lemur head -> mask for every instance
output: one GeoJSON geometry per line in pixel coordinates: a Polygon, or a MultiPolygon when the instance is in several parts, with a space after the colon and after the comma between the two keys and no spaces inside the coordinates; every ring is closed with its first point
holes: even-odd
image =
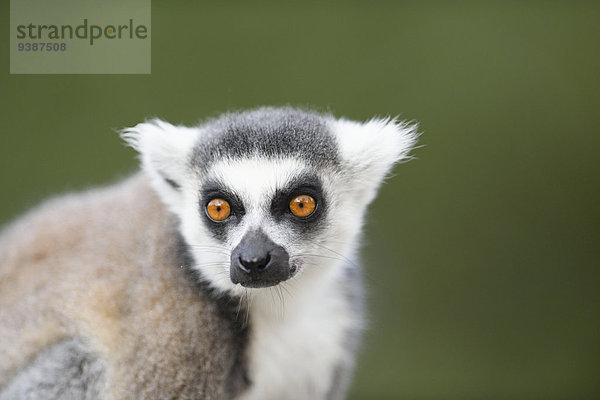
{"type": "Polygon", "coordinates": [[[193,128],[172,125],[159,120],[152,120],[124,130],[122,134],[126,141],[140,152],[142,164],[160,198],[179,219],[181,232],[190,249],[200,275],[217,289],[237,293],[244,288],[265,288],[286,281],[302,280],[309,276],[324,276],[340,269],[351,254],[362,224],[365,209],[375,196],[377,188],[395,163],[407,158],[417,138],[416,127],[391,119],[374,119],[364,123],[355,122],[307,111],[289,108],[262,108],[246,112],[227,114],[193,128]]]}

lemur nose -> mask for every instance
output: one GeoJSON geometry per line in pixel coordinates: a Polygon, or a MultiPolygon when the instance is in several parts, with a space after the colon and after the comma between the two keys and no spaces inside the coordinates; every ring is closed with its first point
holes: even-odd
{"type": "Polygon", "coordinates": [[[248,273],[256,271],[261,271],[267,268],[271,259],[271,253],[266,253],[259,257],[253,256],[255,257],[248,257],[244,255],[240,255],[239,258],[240,265],[243,270],[248,273]]]}
{"type": "Polygon", "coordinates": [[[230,277],[233,284],[240,284],[245,287],[258,288],[262,288],[272,286],[288,279],[292,276],[289,259],[289,255],[283,247],[275,243],[261,230],[254,230],[246,233],[243,237],[238,245],[231,251],[230,277]]]}

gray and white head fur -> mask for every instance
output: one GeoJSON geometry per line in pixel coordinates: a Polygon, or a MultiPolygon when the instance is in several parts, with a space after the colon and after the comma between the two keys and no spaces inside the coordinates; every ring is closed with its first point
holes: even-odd
{"type": "Polygon", "coordinates": [[[270,108],[266,107],[239,113],[229,113],[194,127],[177,126],[155,119],[124,130],[121,134],[129,144],[139,151],[144,169],[162,200],[179,219],[181,232],[193,256],[194,266],[213,288],[238,296],[248,289],[259,296],[261,288],[247,289],[231,280],[232,252],[249,233],[257,232],[285,250],[289,256],[289,290],[312,290],[302,287],[331,283],[340,268],[352,268],[353,263],[340,262],[353,255],[367,206],[374,198],[378,188],[395,163],[407,159],[417,139],[416,126],[390,118],[376,119],[361,123],[309,111],[290,108],[270,108]],[[307,192],[316,199],[317,207],[309,218],[299,219],[293,216],[287,207],[291,196],[307,192]],[[215,196],[226,197],[231,204],[231,216],[223,222],[214,222],[206,214],[205,205],[215,196]]]}

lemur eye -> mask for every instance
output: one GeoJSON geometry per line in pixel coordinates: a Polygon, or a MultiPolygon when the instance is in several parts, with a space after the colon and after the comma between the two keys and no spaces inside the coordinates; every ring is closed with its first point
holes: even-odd
{"type": "Polygon", "coordinates": [[[220,198],[213,199],[207,204],[206,209],[207,214],[212,220],[217,221],[222,221],[229,217],[231,210],[230,206],[228,202],[220,198]]]}
{"type": "Polygon", "coordinates": [[[307,217],[313,213],[315,209],[316,205],[316,201],[311,196],[307,195],[300,195],[293,198],[290,202],[289,207],[292,214],[298,217],[307,217]]]}

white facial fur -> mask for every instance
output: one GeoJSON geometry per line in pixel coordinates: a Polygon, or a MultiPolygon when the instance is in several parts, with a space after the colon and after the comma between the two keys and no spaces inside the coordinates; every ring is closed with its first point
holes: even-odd
{"type": "MultiPolygon", "coordinates": [[[[276,190],[283,187],[300,172],[304,169],[302,162],[290,158],[286,159],[266,160],[259,158],[250,158],[238,160],[223,160],[215,164],[210,170],[206,177],[218,180],[230,191],[236,194],[244,204],[245,213],[241,223],[229,231],[226,241],[222,242],[212,236],[211,232],[196,223],[188,224],[182,220],[182,228],[185,236],[190,244],[199,268],[208,281],[221,290],[227,290],[239,295],[245,289],[241,286],[232,284],[229,277],[230,252],[238,245],[244,235],[250,231],[260,229],[273,241],[287,250],[291,260],[295,259],[305,249],[285,229],[281,229],[270,215],[269,210],[271,199],[276,190]],[[210,243],[211,248],[195,247],[196,243],[210,243]],[[215,252],[210,249],[221,249],[215,252]]],[[[193,201],[197,205],[200,200],[197,196],[193,201]]]]}

